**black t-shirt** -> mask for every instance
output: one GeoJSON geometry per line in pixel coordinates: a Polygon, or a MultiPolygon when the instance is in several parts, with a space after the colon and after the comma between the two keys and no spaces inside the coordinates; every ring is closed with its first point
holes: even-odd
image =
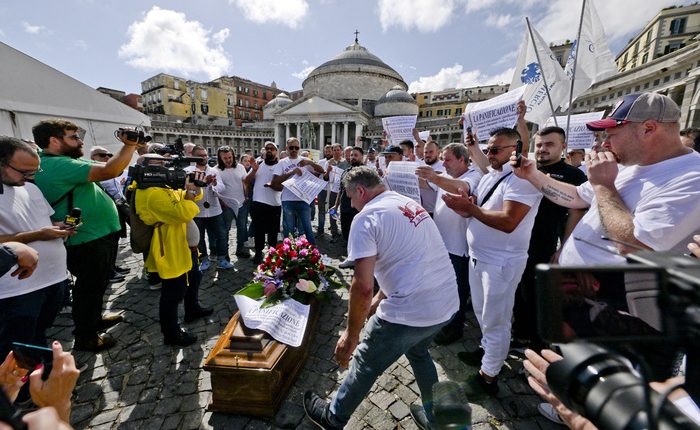
{"type": "MultiPolygon", "coordinates": [[[[536,263],[543,263],[548,262],[550,257],[556,250],[558,240],[563,234],[568,216],[568,208],[555,204],[544,196],[540,204],[533,228],[528,252],[530,261],[536,263]]],[[[540,171],[559,181],[575,185],[579,185],[586,182],[587,178],[581,170],[567,164],[562,160],[554,164],[540,167],[540,171]]]]}
{"type": "Polygon", "coordinates": [[[348,197],[342,184],[343,184],[344,175],[353,168],[351,166],[342,173],[341,178],[341,186],[340,191],[341,195],[340,202],[340,207],[339,209],[341,213],[358,213],[358,211],[351,206],[351,199],[348,197]]]}

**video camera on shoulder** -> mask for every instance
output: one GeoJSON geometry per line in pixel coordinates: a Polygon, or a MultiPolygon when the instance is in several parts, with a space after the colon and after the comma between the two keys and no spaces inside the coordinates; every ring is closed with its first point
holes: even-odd
{"type": "Polygon", "coordinates": [[[137,184],[137,189],[142,189],[154,187],[177,189],[184,189],[186,181],[189,177],[189,182],[194,184],[199,187],[203,187],[208,184],[195,178],[195,172],[188,173],[183,169],[193,163],[201,160],[197,157],[186,157],[184,154],[184,147],[181,139],[179,137],[174,144],[165,145],[155,151],[160,158],[149,158],[147,154],[143,165],[137,165],[129,168],[129,175],[137,184]]]}

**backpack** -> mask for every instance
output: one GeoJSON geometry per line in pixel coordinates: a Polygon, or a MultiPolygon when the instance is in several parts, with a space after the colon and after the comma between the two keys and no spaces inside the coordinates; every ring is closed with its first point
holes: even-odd
{"type": "MultiPolygon", "coordinates": [[[[130,245],[133,252],[145,254],[149,252],[152,238],[155,228],[159,228],[162,223],[159,222],[152,225],[147,224],[137,215],[135,202],[136,188],[130,193],[129,200],[130,236],[130,245]]],[[[161,253],[164,252],[162,245],[161,247],[161,253]]]]}

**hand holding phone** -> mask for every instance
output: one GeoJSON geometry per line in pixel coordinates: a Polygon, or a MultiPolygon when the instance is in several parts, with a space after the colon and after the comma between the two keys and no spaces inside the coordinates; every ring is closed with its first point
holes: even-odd
{"type": "Polygon", "coordinates": [[[53,353],[52,349],[44,347],[16,342],[13,342],[11,345],[18,367],[31,371],[35,370],[40,365],[44,365],[44,372],[42,376],[42,380],[46,380],[52,368],[53,362],[53,353]]]}
{"type": "Polygon", "coordinates": [[[516,168],[520,167],[522,158],[523,143],[521,140],[517,140],[516,147],[516,151],[515,155],[516,159],[514,166],[516,168]]]}

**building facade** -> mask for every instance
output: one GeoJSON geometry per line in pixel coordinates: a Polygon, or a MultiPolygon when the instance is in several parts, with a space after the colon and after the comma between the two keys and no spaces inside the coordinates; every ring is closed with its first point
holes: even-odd
{"type": "Polygon", "coordinates": [[[477,102],[486,100],[502,94],[508,91],[509,84],[498,84],[456,89],[450,89],[439,91],[416,93],[414,96],[418,104],[419,112],[419,118],[433,119],[442,118],[452,118],[457,119],[462,115],[465,105],[470,102],[477,102]]]}
{"type": "Polygon", "coordinates": [[[662,9],[642,30],[638,35],[631,39],[615,60],[619,71],[624,72],[638,67],[689,45],[700,32],[700,7],[697,3],[689,6],[671,7],[662,9]]]}

